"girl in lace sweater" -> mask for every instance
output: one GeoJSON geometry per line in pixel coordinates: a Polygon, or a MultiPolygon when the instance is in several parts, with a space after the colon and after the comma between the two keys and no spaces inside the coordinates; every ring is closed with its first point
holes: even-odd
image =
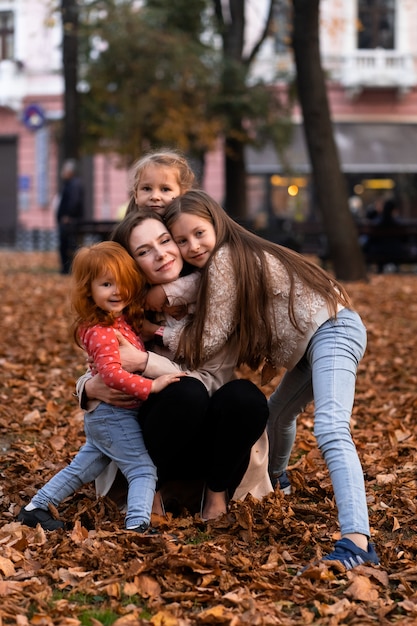
{"type": "Polygon", "coordinates": [[[235,338],[238,345],[237,365],[245,363],[255,370],[263,363],[263,382],[272,379],[278,368],[285,367],[287,371],[269,400],[270,476],[275,485],[285,473],[295,437],[297,416],[312,399],[315,405],[314,433],[330,473],[335,495],[342,538],[327,559],[340,560],[349,568],[364,562],[379,563],[369,538],[370,532],[363,473],[350,430],[350,420],[354,397],[357,366],[366,349],[366,330],[358,314],[352,310],[351,302],[344,288],[329,274],[297,253],[256,236],[235,223],[216,202],[203,191],[191,190],[168,205],[165,221],[182,253],[184,260],[201,269],[201,282],[196,308],[204,314],[193,317],[177,335],[172,337],[170,346],[189,367],[197,368],[204,359],[212,358],[230,339],[235,338]]]}

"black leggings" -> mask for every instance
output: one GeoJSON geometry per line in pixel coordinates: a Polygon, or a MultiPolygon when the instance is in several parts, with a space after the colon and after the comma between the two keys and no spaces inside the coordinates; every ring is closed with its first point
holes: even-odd
{"type": "Polygon", "coordinates": [[[252,445],[258,440],[265,428],[268,417],[268,408],[265,395],[250,381],[241,379],[226,383],[210,397],[203,383],[189,375],[170,385],[161,392],[150,396],[139,411],[139,419],[147,448],[158,470],[158,486],[161,487],[166,481],[202,479],[212,491],[228,490],[231,495],[240,482],[248,466],[252,445]]]}

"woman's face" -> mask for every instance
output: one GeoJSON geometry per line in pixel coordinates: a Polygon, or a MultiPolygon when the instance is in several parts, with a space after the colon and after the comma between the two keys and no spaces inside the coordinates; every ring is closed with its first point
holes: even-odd
{"type": "Polygon", "coordinates": [[[178,247],[173,240],[170,233],[161,221],[150,218],[145,220],[134,228],[131,233],[129,241],[130,251],[135,260],[137,265],[144,275],[150,284],[164,284],[172,281],[178,278],[183,266],[183,261],[178,247]]]}

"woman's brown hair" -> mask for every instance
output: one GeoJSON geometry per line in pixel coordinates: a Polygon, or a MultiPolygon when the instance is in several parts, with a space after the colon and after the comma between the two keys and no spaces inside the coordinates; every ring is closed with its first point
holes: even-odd
{"type": "MultiPolygon", "coordinates": [[[[192,190],[176,198],[168,205],[164,220],[169,229],[181,213],[189,213],[207,220],[213,225],[216,236],[216,244],[211,256],[227,243],[230,252],[237,292],[234,329],[239,348],[238,365],[246,363],[253,369],[257,369],[265,357],[269,355],[274,336],[279,336],[279,329],[275,329],[271,314],[273,293],[271,278],[266,255],[272,255],[282,263],[288,275],[290,283],[288,310],[289,318],[294,327],[300,330],[294,312],[294,293],[295,277],[317,293],[321,295],[326,302],[331,316],[336,316],[338,304],[350,307],[350,300],[346,291],[331,275],[315,264],[294,251],[264,239],[247,230],[234,221],[215,200],[202,190],[192,190]]],[[[188,366],[194,369],[200,367],[204,360],[202,339],[205,321],[204,313],[208,304],[208,272],[210,262],[203,268],[197,304],[197,314],[188,324],[182,334],[177,356],[184,358],[188,366]]]]}

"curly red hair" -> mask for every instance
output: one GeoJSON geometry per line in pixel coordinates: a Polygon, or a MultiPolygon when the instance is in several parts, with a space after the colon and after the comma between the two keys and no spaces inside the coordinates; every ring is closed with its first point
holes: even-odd
{"type": "Polygon", "coordinates": [[[135,262],[126,250],[118,243],[111,241],[107,241],[80,248],[73,259],[71,271],[72,278],[71,299],[71,304],[75,317],[73,325],[73,332],[75,340],[79,343],[78,334],[80,326],[92,326],[97,324],[110,326],[114,321],[114,315],[97,307],[92,297],[91,287],[92,281],[105,273],[110,273],[117,284],[122,298],[127,304],[123,312],[128,322],[137,334],[141,332],[144,316],[144,310],[145,282],[138,270],[135,262]]]}

